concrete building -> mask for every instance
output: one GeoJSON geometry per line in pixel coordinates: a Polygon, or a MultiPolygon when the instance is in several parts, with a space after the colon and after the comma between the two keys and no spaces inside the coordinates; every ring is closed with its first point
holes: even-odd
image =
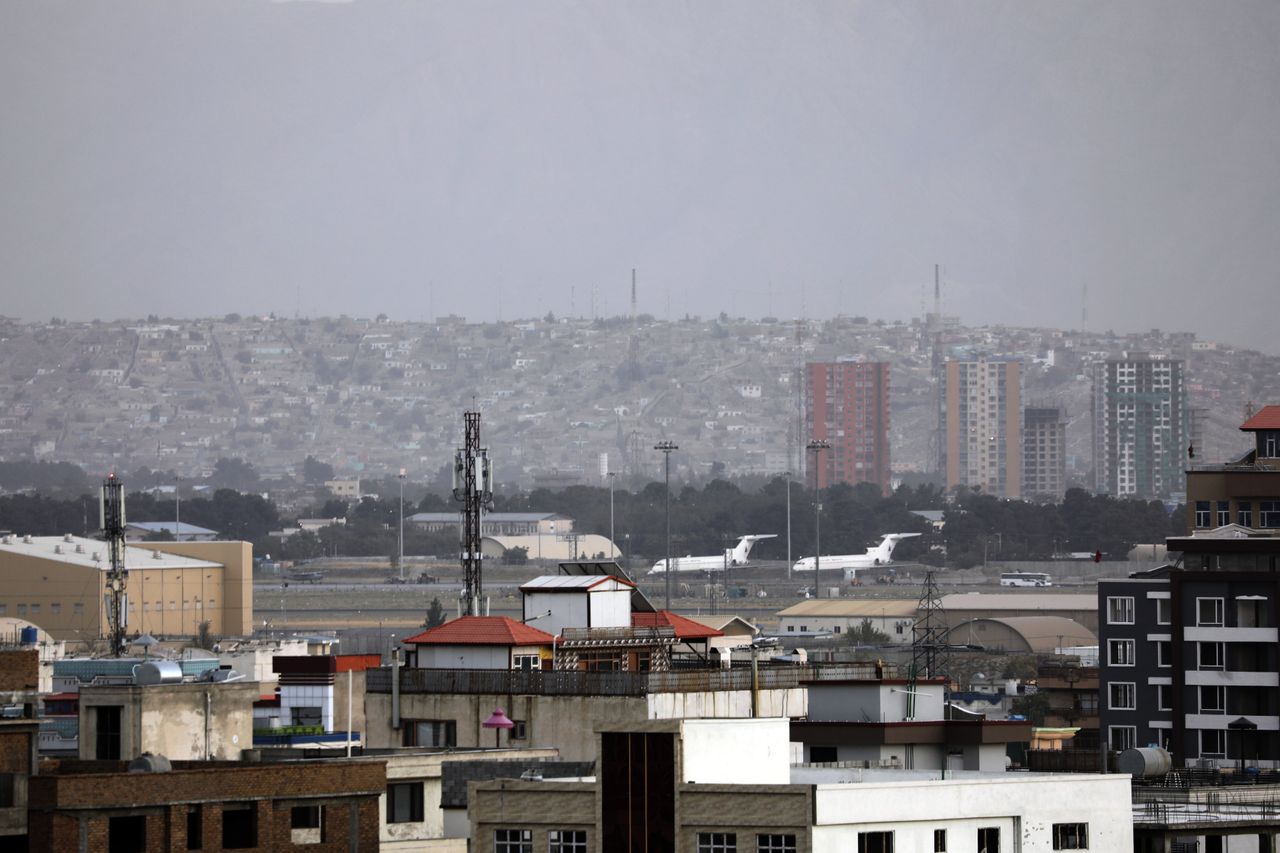
{"type": "Polygon", "coordinates": [[[606,723],[708,716],[731,718],[762,716],[803,717],[807,710],[806,681],[838,674],[863,673],[863,668],[852,665],[819,672],[803,666],[761,669],[755,679],[750,669],[649,672],[572,670],[560,671],[482,670],[452,671],[400,667],[396,681],[392,667],[368,671],[366,699],[367,746],[375,748],[417,744],[470,749],[495,743],[495,734],[481,725],[496,708],[503,708],[516,727],[498,735],[498,745],[557,748],[566,761],[592,760],[595,755],[595,728],[606,723]]]}
{"type": "Polygon", "coordinates": [[[1220,538],[1206,533],[1167,540],[1170,550],[1182,553],[1181,562],[1121,579],[1100,581],[1097,603],[1104,616],[1101,632],[1101,733],[1113,751],[1156,743],[1171,752],[1176,766],[1224,767],[1280,767],[1280,647],[1277,643],[1277,609],[1280,604],[1280,537],[1238,536],[1231,531],[1220,538]]]}
{"type": "Polygon", "coordinates": [[[38,724],[35,720],[0,718],[0,849],[21,851],[27,849],[29,781],[38,771],[38,724]]]}
{"type": "Polygon", "coordinates": [[[1234,461],[1223,464],[1195,464],[1186,472],[1188,528],[1196,531],[1211,530],[1234,524],[1244,529],[1243,536],[1250,530],[1280,530],[1280,406],[1269,404],[1243,423],[1239,429],[1252,437],[1254,448],[1234,461]]]}
{"type": "Polygon", "coordinates": [[[972,487],[997,497],[1016,498],[1022,495],[1022,431],[1021,368],[1020,362],[982,359],[975,361],[949,361],[945,363],[940,390],[940,429],[942,461],[948,489],[972,487]]]}
{"type": "Polygon", "coordinates": [[[138,542],[160,535],[169,537],[174,541],[214,541],[218,539],[218,532],[213,530],[184,522],[155,521],[145,522],[132,521],[126,525],[126,539],[138,542]]]}
{"type": "Polygon", "coordinates": [[[852,768],[791,767],[787,748],[790,726],[785,719],[734,720],[690,719],[602,726],[598,734],[598,771],[596,780],[579,782],[495,781],[474,785],[471,796],[472,848],[477,853],[503,853],[514,850],[607,850],[611,853],[674,850],[702,853],[795,853],[802,850],[814,853],[1019,850],[1028,853],[1065,849],[1086,849],[1130,853],[1133,849],[1128,776],[949,773],[899,771],[896,776],[852,768]]]}
{"type": "MultiPolygon", "coordinates": [[[[482,515],[481,523],[481,536],[511,537],[546,536],[552,538],[573,532],[574,519],[559,513],[510,512],[495,512],[482,515]]],[[[407,517],[405,521],[432,532],[447,532],[461,529],[462,517],[460,512],[420,512],[407,517]]]]}
{"type": "Polygon", "coordinates": [[[870,599],[811,599],[786,607],[777,613],[779,636],[784,638],[822,635],[845,636],[866,626],[887,636],[892,643],[910,644],[919,604],[918,600],[870,599]]]}
{"type": "Polygon", "coordinates": [[[1164,498],[1181,493],[1186,488],[1183,470],[1189,439],[1189,417],[1182,361],[1140,353],[1124,353],[1119,357],[1098,361],[1093,365],[1092,410],[1092,441],[1096,492],[1122,497],[1164,498]]]}
{"type": "Polygon", "coordinates": [[[227,683],[175,683],[84,686],[79,694],[79,758],[86,760],[130,760],[148,752],[176,760],[240,760],[243,751],[253,745],[253,703],[259,694],[259,686],[252,682],[239,681],[227,683]]]}
{"type": "MultiPolygon", "coordinates": [[[[816,486],[821,489],[838,482],[854,484],[865,482],[875,484],[884,494],[890,490],[890,450],[888,438],[890,419],[890,363],[844,360],[829,363],[807,363],[805,370],[805,403],[807,438],[829,441],[830,449],[821,455],[816,476],[816,486]]],[[[814,483],[814,473],[810,472],[810,483],[814,483]]]]}
{"type": "Polygon", "coordinates": [[[1062,501],[1066,488],[1066,459],[1067,455],[1066,434],[1067,423],[1060,408],[1037,406],[1024,408],[1023,425],[1023,466],[1022,493],[1026,498],[1056,503],[1062,501]]]}
{"type": "Polygon", "coordinates": [[[631,602],[635,585],[629,581],[619,577],[607,575],[553,575],[534,578],[520,587],[522,598],[522,622],[537,620],[541,629],[553,634],[559,634],[566,627],[584,628],[627,627],[631,626],[631,602]]]}
{"type": "MultiPolygon", "coordinates": [[[[195,636],[204,621],[214,635],[243,635],[252,634],[252,554],[250,542],[148,542],[146,547],[128,546],[125,550],[125,566],[128,574],[126,625],[129,634],[148,633],[157,636],[195,636]]],[[[103,588],[108,567],[104,542],[69,535],[52,537],[6,535],[0,541],[0,617],[13,616],[31,621],[57,640],[90,644],[107,635],[107,623],[103,588]]]]}

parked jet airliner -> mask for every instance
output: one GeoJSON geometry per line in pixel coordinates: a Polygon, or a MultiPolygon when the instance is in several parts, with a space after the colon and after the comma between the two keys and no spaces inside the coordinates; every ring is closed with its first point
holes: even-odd
{"type": "MultiPolygon", "coordinates": [[[[736,567],[748,564],[748,556],[755,542],[765,539],[776,538],[776,533],[766,535],[746,535],[741,537],[736,546],[720,555],[710,556],[690,556],[673,558],[672,563],[674,572],[691,572],[695,571],[710,572],[722,571],[725,567],[736,567]]],[[[666,569],[666,559],[657,561],[651,570],[652,573],[664,573],[666,569]]]]}
{"type": "MultiPolygon", "coordinates": [[[[847,581],[852,581],[858,569],[865,569],[888,564],[892,559],[892,555],[896,545],[900,540],[921,535],[918,533],[895,533],[884,535],[880,543],[876,546],[868,549],[864,554],[854,555],[823,555],[821,561],[821,570],[844,570],[847,581]]],[[[815,567],[814,557],[806,557],[795,563],[792,570],[798,572],[813,571],[815,567]]]]}

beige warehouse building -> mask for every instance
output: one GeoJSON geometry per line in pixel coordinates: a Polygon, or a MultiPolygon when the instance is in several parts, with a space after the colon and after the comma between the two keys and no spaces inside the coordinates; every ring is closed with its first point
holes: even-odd
{"type": "MultiPolygon", "coordinates": [[[[127,608],[126,629],[128,634],[147,633],[157,636],[196,635],[202,622],[208,621],[213,635],[250,635],[253,630],[252,601],[252,548],[249,542],[217,541],[209,542],[157,542],[125,547],[127,608]]],[[[91,642],[107,635],[105,583],[108,566],[105,542],[69,535],[55,537],[7,536],[0,540],[0,615],[27,619],[58,640],[91,642]]]]}

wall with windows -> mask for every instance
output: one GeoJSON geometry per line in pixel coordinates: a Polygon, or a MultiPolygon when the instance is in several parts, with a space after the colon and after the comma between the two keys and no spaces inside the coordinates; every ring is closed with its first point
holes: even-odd
{"type": "Polygon", "coordinates": [[[139,686],[135,685],[83,686],[80,691],[79,712],[79,757],[83,759],[130,760],[145,752],[160,754],[174,760],[239,760],[243,749],[252,747],[253,727],[253,703],[259,694],[259,684],[243,681],[231,683],[194,683],[139,686]],[[112,732],[100,732],[100,727],[109,721],[112,732]],[[120,709],[108,714],[104,709],[120,709]]]}

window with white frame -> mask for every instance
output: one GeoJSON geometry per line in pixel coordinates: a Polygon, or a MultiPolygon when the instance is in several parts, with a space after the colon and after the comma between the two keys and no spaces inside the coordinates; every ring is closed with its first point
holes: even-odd
{"type": "Polygon", "coordinates": [[[1109,709],[1114,710],[1136,710],[1136,685],[1132,682],[1112,682],[1108,685],[1109,691],[1109,709]]]}
{"type": "Polygon", "coordinates": [[[1222,643],[1210,642],[1198,642],[1198,668],[1202,670],[1220,670],[1225,668],[1224,659],[1224,648],[1222,643]]]}
{"type": "Polygon", "coordinates": [[[1227,731],[1219,729],[1201,729],[1200,734],[1200,756],[1210,758],[1226,758],[1226,741],[1227,731]]]}
{"type": "Polygon", "coordinates": [[[1229,501],[1217,501],[1216,516],[1217,526],[1220,527],[1230,524],[1230,506],[1229,501]]]}
{"type": "Polygon", "coordinates": [[[697,853],[737,853],[736,833],[716,832],[703,832],[697,834],[697,853]]]}
{"type": "Polygon", "coordinates": [[[553,830],[548,832],[548,853],[587,853],[587,832],[583,830],[553,830]]]}
{"type": "Polygon", "coordinates": [[[1225,687],[1220,685],[1201,685],[1199,689],[1199,706],[1201,714],[1219,714],[1225,712],[1226,700],[1225,687]]]}
{"type": "Polygon", "coordinates": [[[528,654],[524,655],[512,655],[512,669],[526,671],[539,670],[541,667],[540,656],[536,654],[528,654]]]}
{"type": "Polygon", "coordinates": [[[1061,823],[1053,824],[1052,831],[1053,836],[1052,843],[1052,850],[1088,850],[1088,823],[1061,823]]]}
{"type": "Polygon", "coordinates": [[[1264,528],[1275,528],[1280,527],[1280,501],[1259,501],[1259,527],[1264,528]]]}
{"type": "Polygon", "coordinates": [[[499,829],[495,831],[494,849],[495,853],[533,853],[532,831],[527,829],[499,829]]]}
{"type": "Polygon", "coordinates": [[[1171,641],[1165,640],[1155,642],[1156,655],[1158,668],[1167,668],[1172,666],[1172,645],[1171,641]]]}
{"type": "Polygon", "coordinates": [[[1171,625],[1172,601],[1168,598],[1155,599],[1156,609],[1156,622],[1160,625],[1171,625]]]}
{"type": "Polygon", "coordinates": [[[1107,597],[1107,618],[1108,624],[1134,624],[1134,598],[1126,596],[1120,597],[1107,597]]]}
{"type": "Polygon", "coordinates": [[[1253,523],[1252,503],[1248,501],[1240,501],[1237,506],[1237,521],[1241,526],[1248,527],[1252,527],[1253,523]]]}
{"type": "Polygon", "coordinates": [[[793,834],[757,834],[757,853],[797,853],[797,836],[793,834]]]}
{"type": "Polygon", "coordinates": [[[1136,737],[1136,726],[1108,726],[1108,732],[1110,749],[1114,751],[1121,751],[1135,747],[1136,737]]]}
{"type": "Polygon", "coordinates": [[[1157,708],[1161,711],[1172,711],[1171,700],[1172,689],[1171,685],[1162,685],[1156,685],[1157,691],[1157,708]]]}
{"type": "Polygon", "coordinates": [[[1108,641],[1108,661],[1111,666],[1119,666],[1130,667],[1135,665],[1135,641],[1131,639],[1114,639],[1108,641]]]}
{"type": "Polygon", "coordinates": [[[1197,626],[1208,627],[1221,627],[1224,623],[1224,603],[1222,598],[1197,598],[1197,626]]]}
{"type": "Polygon", "coordinates": [[[1211,501],[1203,500],[1205,501],[1196,501],[1195,508],[1195,528],[1207,528],[1211,526],[1211,501]]]}
{"type": "Polygon", "coordinates": [[[934,853],[947,853],[947,831],[944,827],[943,829],[935,829],[933,833],[933,841],[934,839],[933,849],[934,853]]]}

